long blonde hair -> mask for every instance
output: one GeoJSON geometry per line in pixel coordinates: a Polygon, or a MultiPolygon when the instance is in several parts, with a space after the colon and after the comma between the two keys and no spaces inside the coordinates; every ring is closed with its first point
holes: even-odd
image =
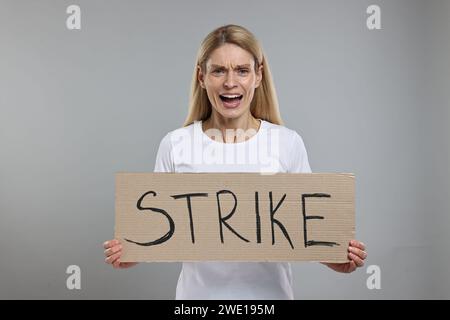
{"type": "Polygon", "coordinates": [[[201,87],[198,80],[198,67],[200,67],[203,73],[206,73],[206,63],[213,51],[226,43],[234,44],[249,52],[253,57],[255,61],[255,72],[261,64],[263,66],[261,83],[255,90],[254,96],[250,108],[251,114],[256,118],[262,119],[272,123],[282,125],[283,123],[280,115],[277,97],[270,70],[268,61],[258,41],[252,33],[243,27],[236,25],[227,25],[218,28],[209,33],[203,41],[198,52],[192,80],[188,115],[183,126],[187,126],[198,120],[205,120],[209,118],[212,111],[212,107],[208,98],[206,90],[201,87]]]}

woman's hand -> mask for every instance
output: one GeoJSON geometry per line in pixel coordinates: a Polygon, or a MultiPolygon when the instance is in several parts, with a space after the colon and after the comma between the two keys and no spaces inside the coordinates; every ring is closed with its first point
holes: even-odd
{"type": "Polygon", "coordinates": [[[349,244],[348,251],[348,257],[350,261],[346,263],[321,263],[327,266],[333,270],[337,272],[346,273],[350,273],[354,271],[359,267],[364,266],[364,261],[367,257],[367,253],[365,251],[365,246],[363,243],[356,240],[351,240],[349,244]]]}
{"type": "Polygon", "coordinates": [[[113,264],[111,265],[115,268],[119,268],[123,269],[128,268],[134,266],[138,264],[137,262],[121,262],[120,259],[122,252],[122,246],[119,241],[120,240],[115,239],[104,242],[103,246],[105,250],[104,253],[106,257],[104,261],[108,264],[113,264]]]}

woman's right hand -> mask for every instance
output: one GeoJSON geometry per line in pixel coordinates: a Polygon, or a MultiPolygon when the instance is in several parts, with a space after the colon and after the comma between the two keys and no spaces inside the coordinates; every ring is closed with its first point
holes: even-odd
{"type": "Polygon", "coordinates": [[[120,259],[122,252],[122,246],[119,240],[115,239],[111,240],[109,240],[104,242],[103,246],[105,250],[104,251],[105,257],[106,255],[105,261],[107,264],[111,264],[114,268],[120,268],[122,269],[129,268],[138,264],[137,262],[121,262],[120,259]]]}

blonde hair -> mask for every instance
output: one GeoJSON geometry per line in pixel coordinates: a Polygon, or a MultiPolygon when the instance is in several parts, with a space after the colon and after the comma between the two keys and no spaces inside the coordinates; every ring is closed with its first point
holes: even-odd
{"type": "Polygon", "coordinates": [[[253,57],[255,61],[255,72],[261,64],[262,66],[262,79],[260,84],[255,90],[254,96],[250,107],[250,111],[253,116],[258,119],[262,119],[272,123],[282,125],[283,123],[280,115],[277,97],[268,62],[258,41],[252,33],[243,27],[236,25],[227,25],[218,28],[209,33],[203,41],[198,52],[192,80],[188,115],[183,126],[187,126],[198,120],[205,120],[209,118],[212,111],[212,107],[205,90],[200,85],[198,78],[198,67],[200,67],[203,73],[206,73],[206,63],[213,51],[226,43],[234,44],[249,52],[253,57]]]}

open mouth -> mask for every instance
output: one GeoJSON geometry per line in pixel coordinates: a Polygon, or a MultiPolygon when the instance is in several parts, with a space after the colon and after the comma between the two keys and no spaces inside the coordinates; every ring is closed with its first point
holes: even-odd
{"type": "Polygon", "coordinates": [[[232,102],[238,100],[240,101],[242,99],[243,95],[220,95],[220,99],[225,102],[232,102]]]}
{"type": "Polygon", "coordinates": [[[243,95],[235,94],[233,95],[219,95],[219,96],[222,101],[224,106],[228,108],[234,108],[238,106],[239,106],[240,102],[243,97],[243,95]]]}

